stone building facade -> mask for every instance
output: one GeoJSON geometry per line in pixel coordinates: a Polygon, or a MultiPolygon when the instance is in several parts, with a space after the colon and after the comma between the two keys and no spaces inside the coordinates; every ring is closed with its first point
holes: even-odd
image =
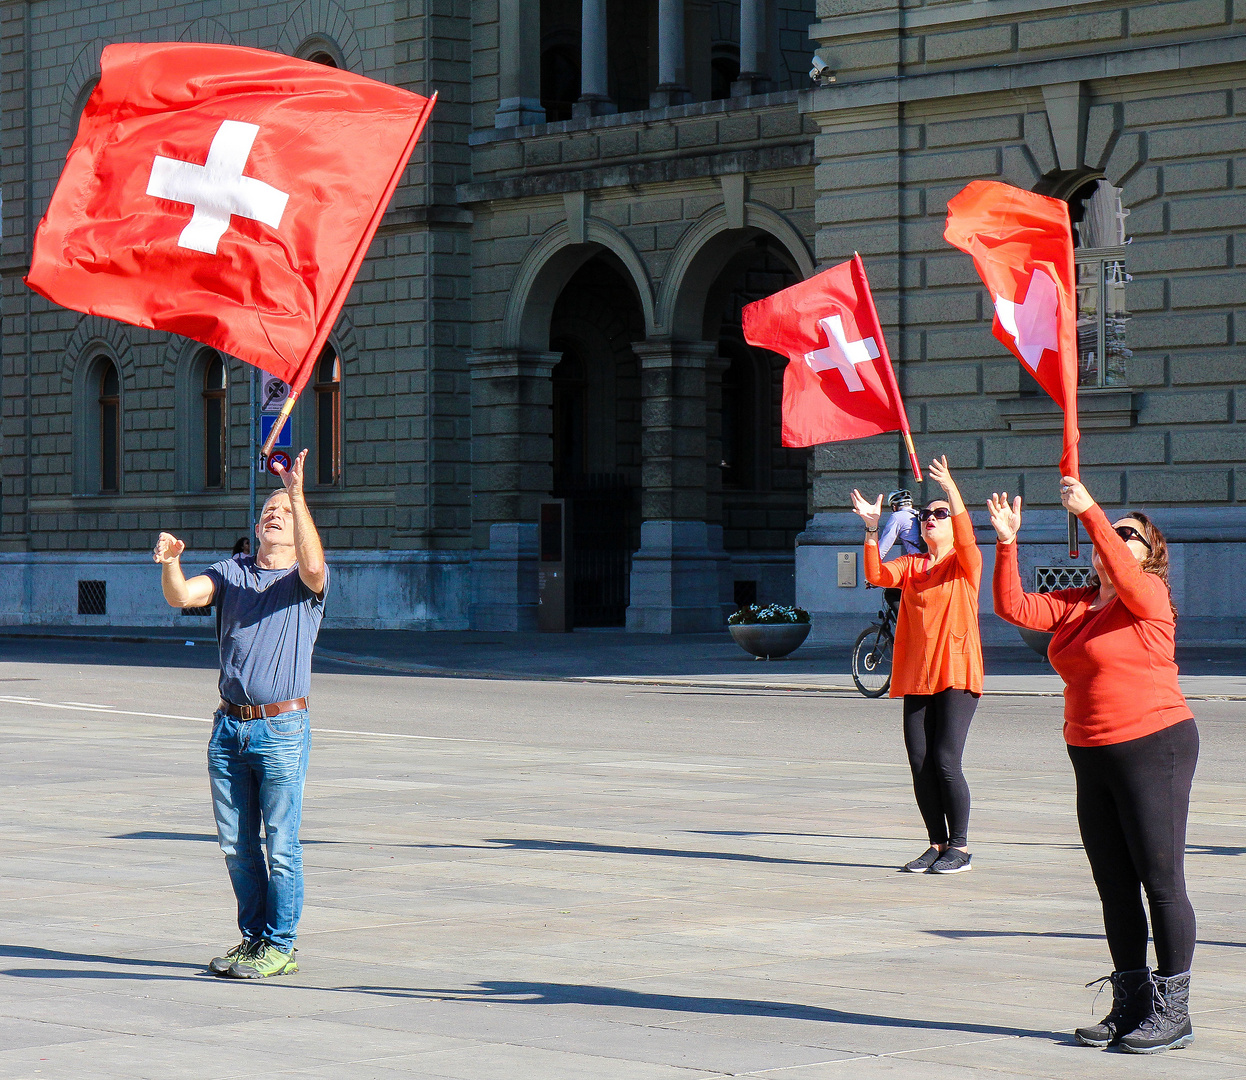
{"type": "Polygon", "coordinates": [[[539,506],[555,496],[570,507],[576,623],[666,632],[714,628],[737,601],[797,599],[816,613],[820,639],[837,641],[873,607],[861,583],[839,585],[837,558],[860,540],[843,509],[847,489],[903,486],[905,456],[890,436],[796,452],[778,446],[782,359],[748,346],[739,332],[740,307],[861,250],[866,260],[922,456],[947,452],[972,502],[1005,487],[1031,504],[1027,573],[1062,565],[1054,475],[1058,417],[989,333],[990,308],[968,259],[941,241],[946,200],[970,179],[993,178],[1069,198],[1083,219],[1083,460],[1087,482],[1104,503],[1153,506],[1175,540],[1175,588],[1195,637],[1243,637],[1246,439],[1237,259],[1246,197],[1246,8],[1219,2],[792,0],[222,0],[1,0],[0,5],[3,220],[3,475],[0,510],[0,621],[145,623],[205,619],[163,611],[145,554],[157,529],[176,531],[207,561],[247,530],[250,371],[189,342],[54,308],[21,284],[31,242],[108,42],[182,39],[253,46],[331,64],[441,98],[295,419],[294,444],[313,448],[312,505],[338,573],[331,620],[345,626],[508,630],[537,624],[539,506]],[[812,88],[807,70],[816,48],[835,80],[812,88]]]}

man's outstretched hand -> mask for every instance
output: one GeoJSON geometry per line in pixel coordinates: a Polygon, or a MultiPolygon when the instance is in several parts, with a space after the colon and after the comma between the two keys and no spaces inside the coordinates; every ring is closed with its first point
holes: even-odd
{"type": "Polygon", "coordinates": [[[161,564],[174,562],[185,552],[185,543],[166,532],[161,532],[153,551],[153,561],[161,564]]]}
{"type": "Polygon", "coordinates": [[[309,450],[304,449],[298,455],[289,469],[283,468],[279,463],[275,465],[274,471],[282,483],[291,500],[303,496],[304,474],[304,464],[309,450]]]}

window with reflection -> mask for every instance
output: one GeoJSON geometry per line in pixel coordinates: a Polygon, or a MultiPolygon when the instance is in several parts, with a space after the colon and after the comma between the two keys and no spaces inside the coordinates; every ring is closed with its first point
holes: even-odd
{"type": "Polygon", "coordinates": [[[332,346],[326,345],[318,361],[316,379],[314,386],[316,417],[317,483],[323,485],[333,485],[339,482],[341,471],[341,371],[340,360],[332,346]]]}
{"type": "Polygon", "coordinates": [[[121,431],[119,375],[115,364],[110,360],[105,360],[100,373],[98,403],[99,414],[100,456],[99,488],[101,493],[118,493],[120,489],[121,457],[121,431]]]}
{"type": "Polygon", "coordinates": [[[204,366],[203,404],[204,462],[204,485],[206,489],[221,489],[225,487],[227,464],[227,372],[222,356],[210,351],[204,366]]]}

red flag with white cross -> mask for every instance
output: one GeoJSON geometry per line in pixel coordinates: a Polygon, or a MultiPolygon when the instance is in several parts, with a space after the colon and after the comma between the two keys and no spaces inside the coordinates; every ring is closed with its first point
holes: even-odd
{"type": "Polygon", "coordinates": [[[856,254],[851,261],[842,263],[743,309],[743,332],[747,342],[787,356],[782,407],[782,445],[798,447],[859,438],[899,430],[905,439],[916,479],[921,479],[907,419],[861,259],[856,254]]]}
{"type": "Polygon", "coordinates": [[[1060,466],[1063,475],[1079,476],[1078,456],[1076,294],[1072,236],[1067,202],[993,181],[973,181],[949,201],[945,240],[971,255],[994,304],[993,333],[1019,360],[1064,411],[1064,440],[1060,466]]]}
{"type": "Polygon", "coordinates": [[[191,338],[242,359],[292,384],[286,415],[314,366],[435,101],[349,72],[261,50],[219,45],[159,43],[110,45],[102,53],[100,80],[86,107],[51,203],[37,231],[27,285],[61,306],[191,338]]]}

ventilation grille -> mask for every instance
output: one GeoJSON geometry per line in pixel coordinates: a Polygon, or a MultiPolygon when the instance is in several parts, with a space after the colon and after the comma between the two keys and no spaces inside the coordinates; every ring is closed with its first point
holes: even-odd
{"type": "Polygon", "coordinates": [[[1090,567],[1080,566],[1059,566],[1055,567],[1036,567],[1036,592],[1043,593],[1059,590],[1085,587],[1092,572],[1090,567]]]}
{"type": "Polygon", "coordinates": [[[105,615],[107,606],[106,595],[106,582],[98,580],[78,580],[78,615],[105,615]]]}

